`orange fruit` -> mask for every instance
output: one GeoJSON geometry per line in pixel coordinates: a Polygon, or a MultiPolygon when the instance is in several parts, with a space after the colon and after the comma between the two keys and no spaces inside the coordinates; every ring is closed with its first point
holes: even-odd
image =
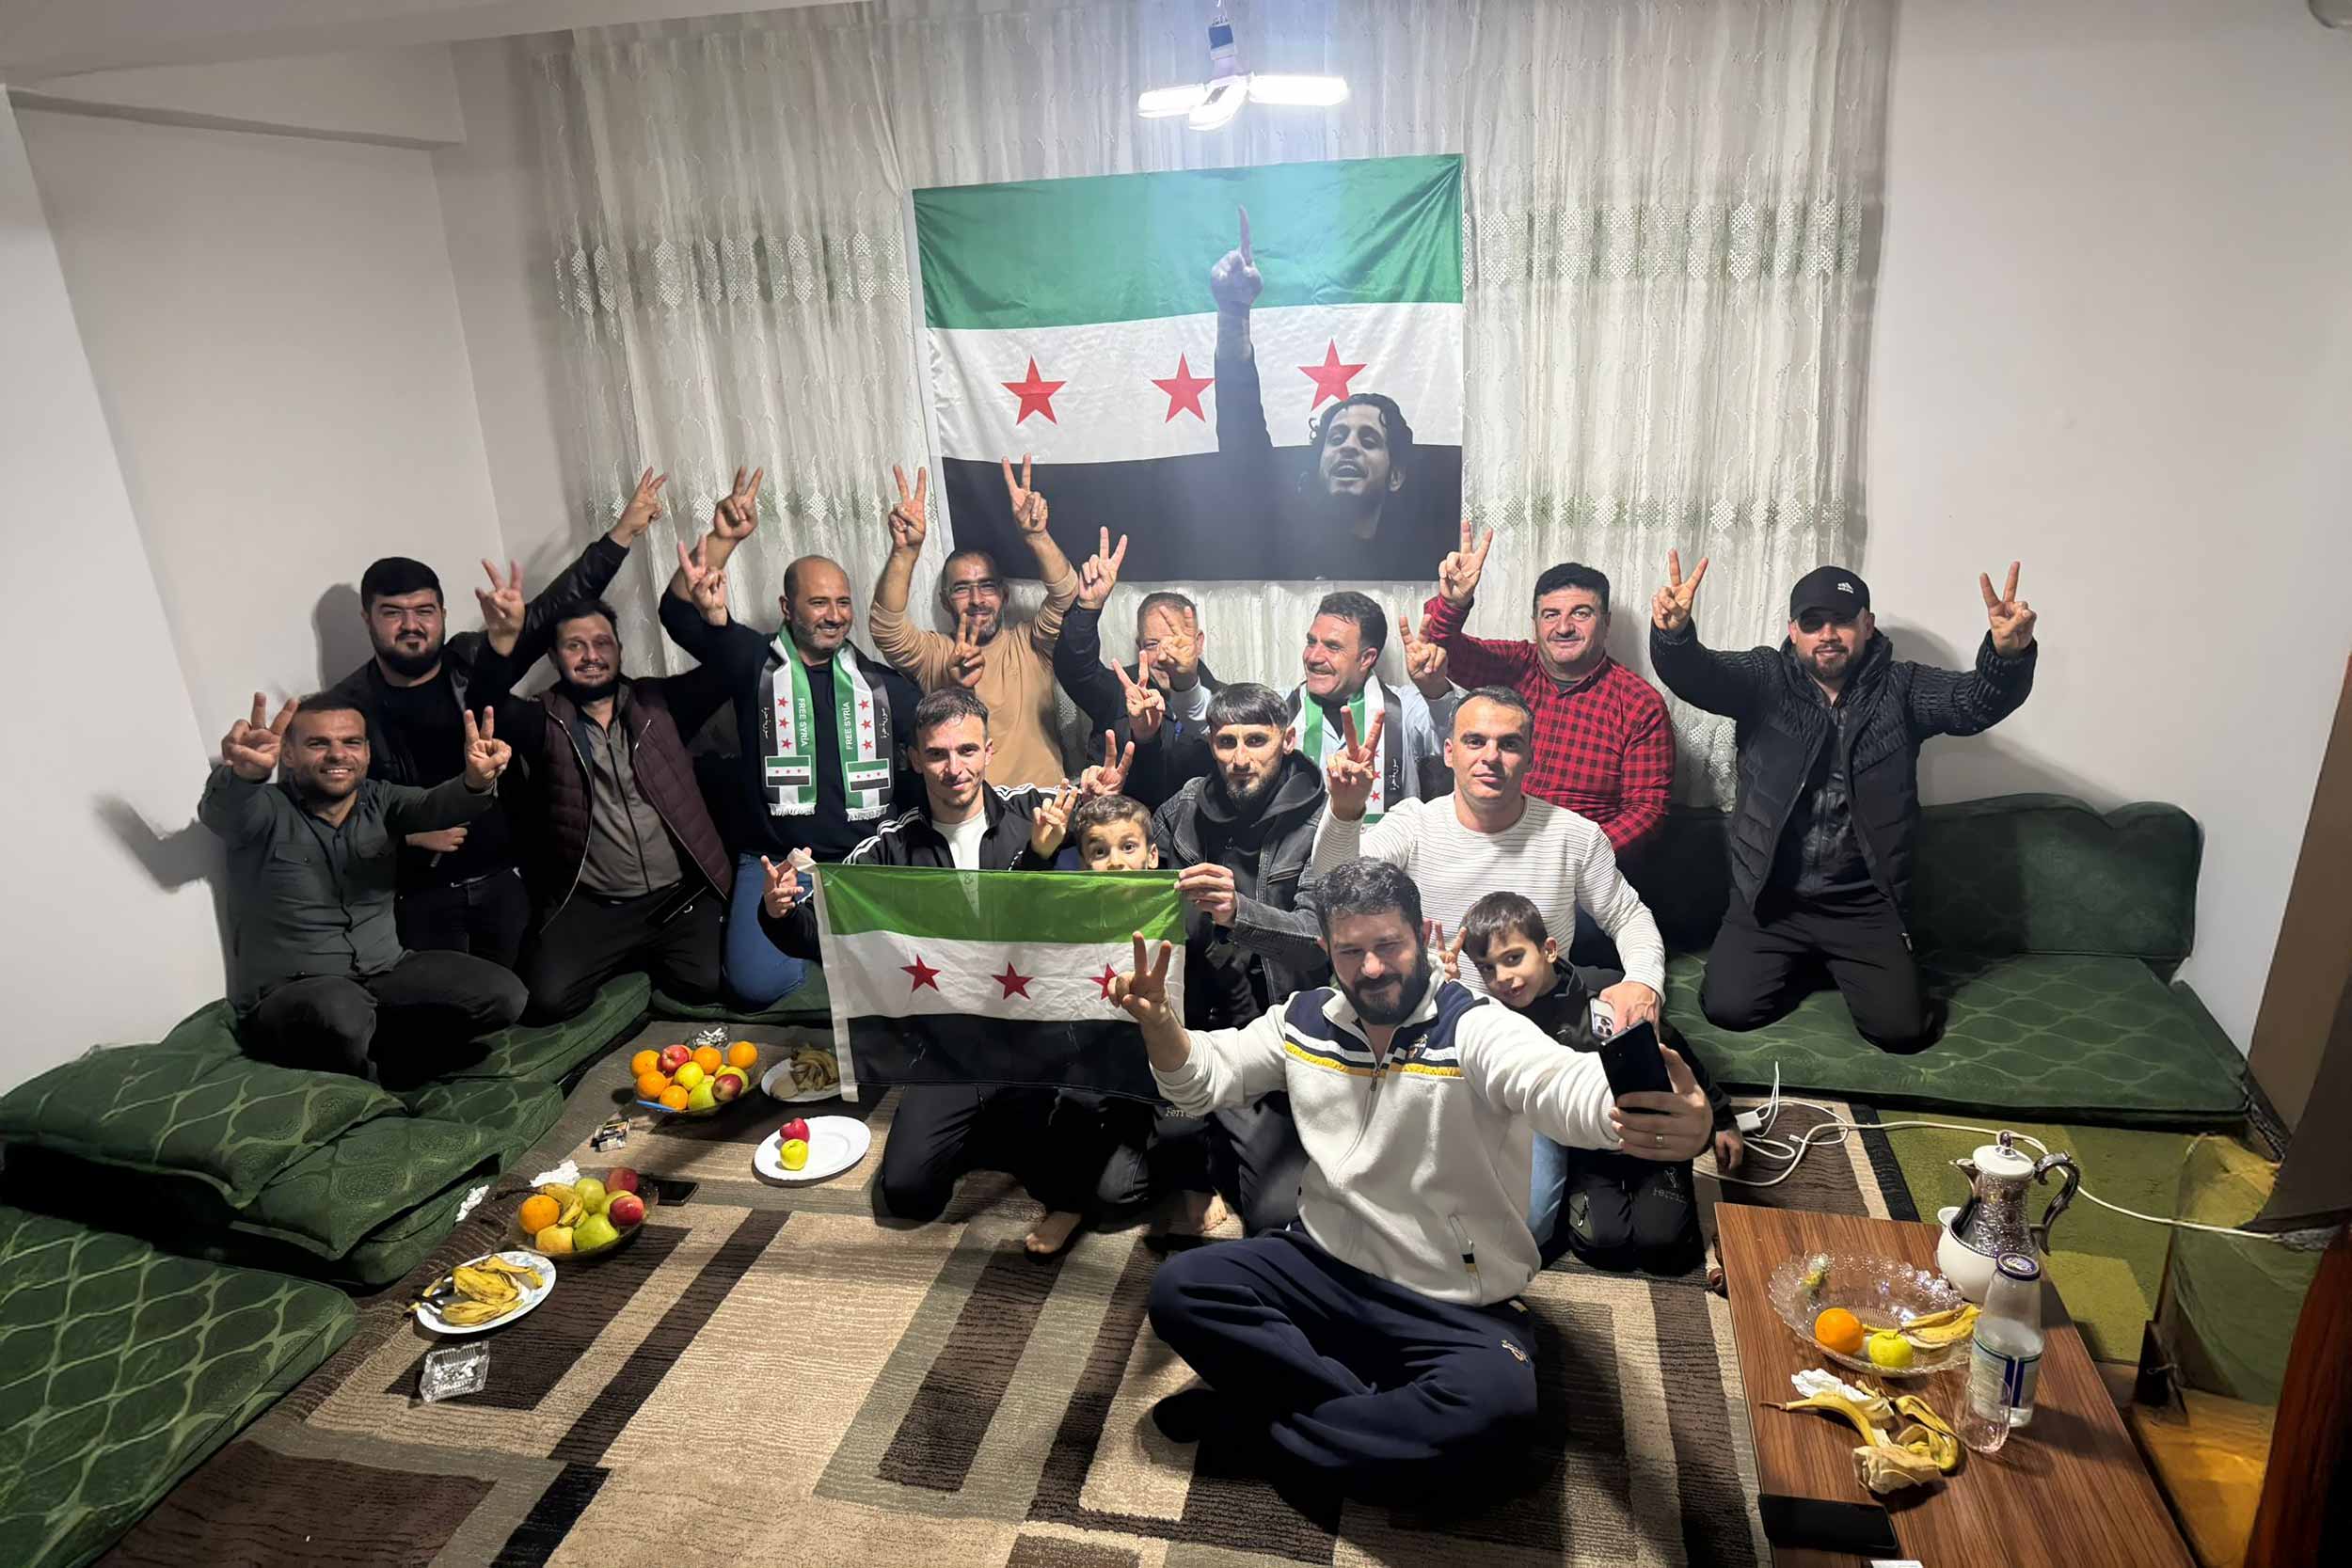
{"type": "Polygon", "coordinates": [[[555,1199],[544,1195],[534,1195],[525,1199],[519,1211],[519,1222],[523,1232],[535,1236],[540,1231],[555,1225],[560,1217],[561,1210],[555,1199]]]}
{"type": "Polygon", "coordinates": [[[1860,1354],[1866,1338],[1864,1325],[1854,1314],[1841,1307],[1824,1309],[1814,1321],[1814,1337],[1825,1348],[1843,1354],[1860,1354]]]}
{"type": "Polygon", "coordinates": [[[681,1111],[687,1108],[690,1091],[674,1084],[661,1092],[659,1098],[661,1104],[672,1111],[681,1111]]]}
{"type": "Polygon", "coordinates": [[[636,1089],[640,1098],[647,1100],[659,1100],[664,1091],[671,1086],[671,1080],[657,1069],[641,1072],[636,1079],[636,1089]]]}
{"type": "Polygon", "coordinates": [[[703,1070],[706,1075],[715,1072],[721,1066],[724,1065],[723,1053],[716,1045],[704,1045],[694,1052],[693,1060],[703,1070]]]}
{"type": "Polygon", "coordinates": [[[632,1076],[641,1079],[647,1074],[660,1070],[660,1053],[652,1048],[639,1051],[631,1059],[629,1069],[632,1076]]]}
{"type": "Polygon", "coordinates": [[[725,1065],[747,1070],[755,1067],[758,1059],[758,1051],[755,1045],[748,1041],[738,1040],[730,1046],[725,1056],[725,1065]]]}

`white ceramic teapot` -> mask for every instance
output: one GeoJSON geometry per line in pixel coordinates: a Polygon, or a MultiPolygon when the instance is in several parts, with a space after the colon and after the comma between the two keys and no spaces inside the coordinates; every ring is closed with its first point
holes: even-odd
{"type": "Polygon", "coordinates": [[[1937,1249],[1937,1265],[1947,1280],[1970,1301],[1981,1303],[2002,1255],[2015,1253],[2046,1256],[2049,1228],[2070,1205],[2079,1185],[2079,1169],[2067,1152],[2053,1152],[2036,1162],[2015,1148],[2012,1133],[2003,1131],[1995,1144],[1979,1147],[1970,1158],[1951,1162],[1971,1179],[1972,1195],[1965,1204],[1940,1209],[1937,1216],[1944,1228],[1937,1249]],[[2027,1181],[2045,1180],[2053,1169],[2064,1171],[2062,1184],[2037,1223],[2027,1219],[2026,1204],[2027,1181]]]}

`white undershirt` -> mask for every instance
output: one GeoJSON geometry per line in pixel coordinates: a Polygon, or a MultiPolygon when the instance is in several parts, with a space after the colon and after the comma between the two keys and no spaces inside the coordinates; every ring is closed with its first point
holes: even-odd
{"type": "Polygon", "coordinates": [[[958,870],[974,871],[979,869],[978,860],[980,847],[987,832],[987,822],[984,811],[976,811],[963,822],[937,825],[949,845],[953,865],[958,870]]]}
{"type": "Polygon", "coordinates": [[[1182,721],[1193,721],[1205,718],[1210,694],[1204,683],[1196,682],[1192,688],[1183,690],[1170,690],[1166,693],[1169,717],[1182,721]]]}

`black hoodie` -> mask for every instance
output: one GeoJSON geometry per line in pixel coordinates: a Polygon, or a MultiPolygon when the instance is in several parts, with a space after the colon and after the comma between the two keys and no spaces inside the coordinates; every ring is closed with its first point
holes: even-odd
{"type": "Polygon", "coordinates": [[[1186,989],[1188,1027],[1238,1027],[1263,1013],[1272,1001],[1321,983],[1327,971],[1313,916],[1297,909],[1297,891],[1311,851],[1324,798],[1321,775],[1295,752],[1285,754],[1280,769],[1254,810],[1238,810],[1226,794],[1220,772],[1190,780],[1155,813],[1153,828],[1164,865],[1178,868],[1205,863],[1223,864],[1234,874],[1237,897],[1233,925],[1218,927],[1200,911],[1187,909],[1187,973],[1198,978],[1186,989]]]}

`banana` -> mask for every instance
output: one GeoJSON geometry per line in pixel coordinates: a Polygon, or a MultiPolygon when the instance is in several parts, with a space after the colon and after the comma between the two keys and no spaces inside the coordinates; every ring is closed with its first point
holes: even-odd
{"type": "MultiPolygon", "coordinates": [[[[1873,1494],[1883,1494],[1933,1481],[1944,1467],[1930,1453],[1890,1440],[1878,1430],[1877,1422],[1890,1419],[1898,1406],[1864,1385],[1865,1400],[1827,1389],[1777,1406],[1785,1411],[1818,1410],[1850,1423],[1865,1441],[1852,1451],[1857,1478],[1873,1494]]],[[[1904,1396],[1916,1404],[1915,1396],[1904,1396]]]]}
{"type": "Polygon", "coordinates": [[[473,1301],[489,1304],[511,1305],[520,1298],[520,1287],[503,1272],[469,1265],[461,1265],[454,1273],[453,1284],[460,1294],[473,1301]]]}
{"type": "Polygon", "coordinates": [[[539,1193],[556,1200],[561,1208],[568,1208],[578,1200],[577,1189],[569,1183],[551,1182],[543,1185],[538,1189],[539,1193]]]}
{"type": "Polygon", "coordinates": [[[544,1281],[537,1271],[528,1266],[512,1262],[501,1256],[493,1255],[485,1260],[485,1267],[507,1275],[524,1283],[528,1288],[536,1289],[543,1285],[544,1281]]]}
{"type": "Polygon", "coordinates": [[[515,1303],[494,1303],[472,1300],[466,1300],[453,1304],[439,1313],[443,1321],[453,1326],[479,1326],[501,1317],[514,1310],[515,1303]]]}
{"type": "Polygon", "coordinates": [[[1960,1307],[1912,1320],[1900,1327],[1902,1336],[1920,1348],[1938,1349],[1972,1337],[1976,1321],[1980,1309],[1974,1304],[1964,1304],[1960,1307]]]}
{"type": "Polygon", "coordinates": [[[1912,1418],[1913,1423],[1897,1433],[1895,1440],[1897,1446],[1931,1459],[1941,1473],[1951,1474],[1960,1466],[1960,1444],[1951,1427],[1918,1395],[1905,1394],[1893,1400],[1894,1410],[1912,1418]]]}
{"type": "Polygon", "coordinates": [[[564,1226],[575,1226],[584,1215],[584,1205],[575,1196],[564,1210],[557,1224],[564,1226]]]}

